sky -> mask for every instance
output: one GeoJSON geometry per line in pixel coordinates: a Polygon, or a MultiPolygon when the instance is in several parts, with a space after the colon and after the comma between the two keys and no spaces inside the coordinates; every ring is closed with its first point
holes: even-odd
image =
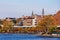
{"type": "Polygon", "coordinates": [[[32,13],[33,10],[34,14],[36,14],[41,15],[42,13],[42,8],[44,8],[45,14],[55,14],[59,9],[60,11],[60,0],[0,0],[0,18],[12,17],[16,17],[17,18],[23,16],[21,15],[30,16],[32,13]]]}

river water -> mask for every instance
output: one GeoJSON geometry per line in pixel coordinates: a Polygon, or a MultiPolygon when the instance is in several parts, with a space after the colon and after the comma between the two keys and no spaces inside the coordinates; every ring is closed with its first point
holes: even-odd
{"type": "Polygon", "coordinates": [[[44,37],[35,35],[23,34],[0,34],[0,40],[60,40],[60,38],[56,38],[48,37],[44,37]]]}

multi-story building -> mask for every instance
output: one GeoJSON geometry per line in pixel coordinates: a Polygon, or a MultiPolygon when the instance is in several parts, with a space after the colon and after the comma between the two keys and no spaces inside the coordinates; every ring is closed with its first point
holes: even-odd
{"type": "Polygon", "coordinates": [[[26,18],[24,18],[23,21],[23,26],[31,26],[32,24],[32,19],[34,18],[28,17],[26,18]]]}
{"type": "Polygon", "coordinates": [[[20,26],[31,26],[36,27],[39,21],[43,19],[44,15],[44,8],[42,11],[42,16],[40,15],[34,14],[32,10],[32,15],[30,16],[23,16],[21,17],[19,22],[17,24],[20,26]]]}

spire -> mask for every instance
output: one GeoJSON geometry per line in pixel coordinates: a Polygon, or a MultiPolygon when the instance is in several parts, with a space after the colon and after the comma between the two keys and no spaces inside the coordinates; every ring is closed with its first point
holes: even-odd
{"type": "Polygon", "coordinates": [[[44,16],[44,7],[42,10],[42,19],[44,16]]]}
{"type": "Polygon", "coordinates": [[[32,12],[32,17],[34,14],[32,10],[32,12]]]}
{"type": "Polygon", "coordinates": [[[34,18],[34,14],[32,10],[32,16],[31,14],[32,18],[34,18]]]}

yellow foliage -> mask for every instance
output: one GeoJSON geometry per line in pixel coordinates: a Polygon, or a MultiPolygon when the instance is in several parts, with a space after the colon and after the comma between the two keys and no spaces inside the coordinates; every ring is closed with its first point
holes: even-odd
{"type": "Polygon", "coordinates": [[[53,16],[49,15],[47,16],[46,16],[43,18],[44,19],[39,22],[37,27],[38,29],[43,31],[44,29],[44,31],[49,30],[47,29],[51,26],[56,26],[57,24],[57,23],[53,16]]]}
{"type": "Polygon", "coordinates": [[[38,24],[38,26],[47,26],[45,27],[49,26],[53,26],[57,25],[57,23],[53,16],[47,15],[49,16],[45,16],[43,20],[41,20],[38,24]]]}
{"type": "Polygon", "coordinates": [[[9,21],[3,20],[3,24],[5,28],[6,27],[13,26],[15,24],[11,21],[9,21]]]}

